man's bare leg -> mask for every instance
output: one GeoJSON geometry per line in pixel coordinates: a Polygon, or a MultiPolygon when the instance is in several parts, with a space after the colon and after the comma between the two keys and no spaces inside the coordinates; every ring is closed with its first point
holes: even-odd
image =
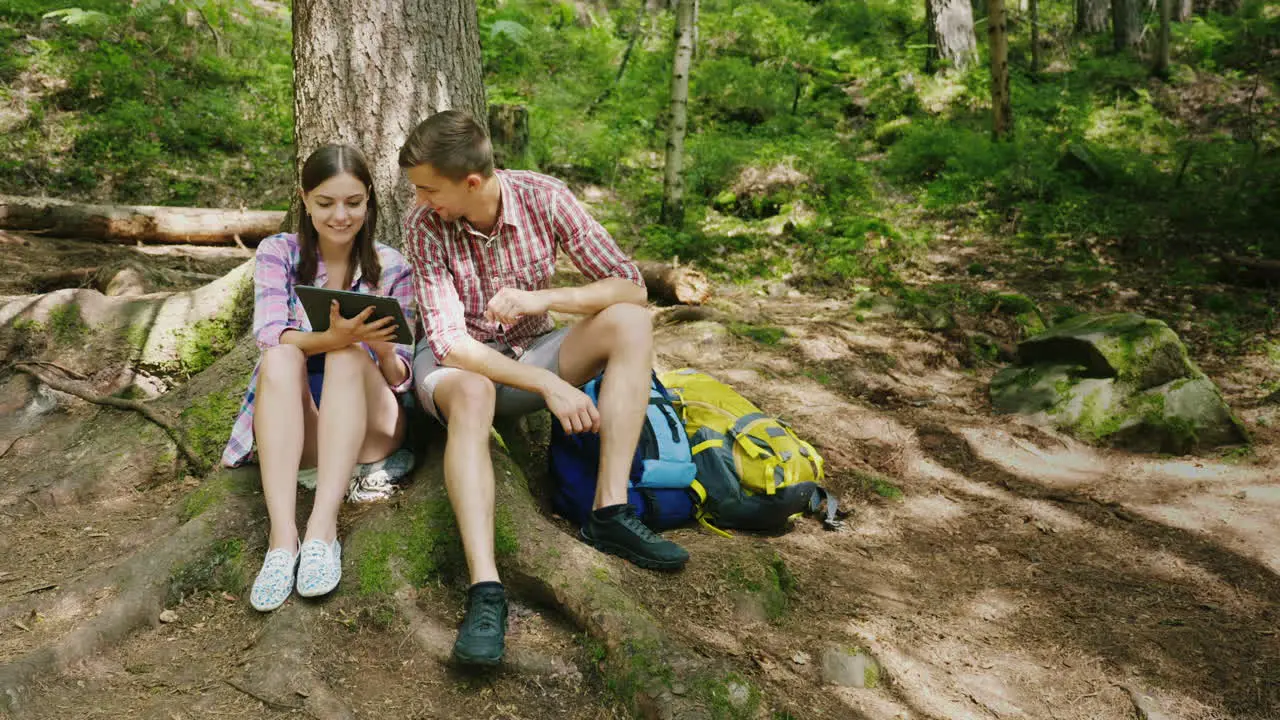
{"type": "Polygon", "coordinates": [[[559,368],[562,379],[571,384],[582,385],[604,364],[605,370],[598,402],[600,416],[601,460],[593,512],[581,531],[582,538],[596,548],[625,558],[643,567],[676,571],[688,561],[688,554],[683,548],[653,533],[635,517],[627,498],[630,471],[648,407],[653,342],[650,316],[644,308],[630,304],[615,304],[578,324],[566,335],[559,352],[559,368]]]}

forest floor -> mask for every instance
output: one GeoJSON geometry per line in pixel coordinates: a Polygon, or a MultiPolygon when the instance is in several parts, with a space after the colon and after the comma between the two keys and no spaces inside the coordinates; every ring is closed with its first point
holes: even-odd
{"type": "MultiPolygon", "coordinates": [[[[844,530],[829,533],[807,518],[783,535],[722,538],[695,528],[668,533],[693,553],[682,574],[654,574],[608,557],[609,573],[687,647],[736,666],[749,695],[711,698],[710,717],[813,718],[1239,718],[1280,718],[1280,404],[1266,392],[1278,370],[1264,349],[1193,353],[1253,433],[1254,447],[1196,456],[1150,456],[1099,448],[991,411],[985,388],[1000,363],[975,352],[966,331],[981,331],[1008,347],[1017,330],[1000,318],[956,312],[954,328],[932,332],[897,297],[761,283],[718,287],[713,306],[738,322],[705,321],[657,325],[657,364],[662,370],[693,365],[729,382],[767,411],[784,417],[825,455],[830,489],[853,511],[844,530]],[[881,668],[873,688],[828,683],[823,654],[853,647],[875,656],[881,668]]],[[[123,587],[77,592],[80,582],[175,529],[197,479],[174,474],[172,451],[141,459],[104,452],[112,432],[138,432],[155,447],[172,447],[159,431],[120,411],[26,393],[25,377],[0,375],[0,663],[9,663],[67,632],[123,587]],[[94,482],[73,484],[67,474],[87,472],[94,482]]],[[[428,627],[453,627],[463,607],[460,583],[440,581],[390,599],[373,600],[357,591],[359,569],[348,555],[343,586],[327,599],[289,601],[284,610],[313,638],[306,664],[356,715],[395,718],[614,718],[628,715],[597,666],[602,651],[577,628],[533,598],[514,596],[509,646],[513,654],[554,659],[555,671],[470,674],[451,668],[416,637],[428,627]]],[[[255,612],[234,588],[175,582],[169,615],[38,682],[19,718],[144,718],[285,717],[306,714],[305,697],[265,702],[250,692],[257,643],[270,617],[255,612]]],[[[1185,289],[1166,287],[1157,272],[1134,268],[1113,274],[1104,293],[1045,263],[1009,256],[991,240],[935,244],[907,281],[919,286],[960,285],[1059,296],[1093,310],[1136,310],[1164,317],[1185,316],[1185,289]],[[979,278],[968,270],[975,258],[993,269],[979,278]]],[[[33,292],[30,276],[52,269],[135,261],[170,270],[174,290],[231,269],[248,251],[129,248],[11,234],[4,236],[3,296],[33,292]]],[[[259,515],[234,547],[252,578],[263,550],[266,521],[259,515]]],[[[419,458],[426,466],[440,463],[442,440],[435,434],[419,458]]],[[[343,531],[377,508],[356,507],[343,514],[343,531]]],[[[1205,325],[1193,317],[1179,332],[1194,341],[1205,325]]],[[[57,361],[74,371],[78,352],[68,346],[57,361]]]]}

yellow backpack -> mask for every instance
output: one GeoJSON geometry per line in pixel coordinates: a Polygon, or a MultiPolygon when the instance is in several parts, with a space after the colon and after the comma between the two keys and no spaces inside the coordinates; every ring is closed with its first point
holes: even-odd
{"type": "Polygon", "coordinates": [[[660,376],[660,380],[676,397],[675,405],[681,412],[687,433],[691,438],[705,427],[709,432],[702,433],[705,440],[691,448],[695,456],[711,447],[720,448],[731,443],[734,465],[742,488],[751,493],[773,495],[778,489],[804,482],[820,482],[823,478],[823,460],[811,444],[799,438],[787,424],[776,418],[770,417],[727,385],[704,373],[686,368],[668,372],[660,376]]]}

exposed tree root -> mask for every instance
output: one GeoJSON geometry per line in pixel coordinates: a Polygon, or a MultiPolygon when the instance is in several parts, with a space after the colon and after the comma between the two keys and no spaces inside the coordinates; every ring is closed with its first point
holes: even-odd
{"type": "Polygon", "coordinates": [[[0,709],[15,712],[30,698],[33,682],[43,675],[60,672],[73,663],[119,641],[135,629],[156,622],[170,590],[170,582],[174,569],[194,561],[215,542],[242,527],[249,512],[247,502],[230,495],[230,500],[184,523],[176,532],[158,539],[110,571],[102,578],[100,587],[112,587],[118,591],[94,616],[86,620],[69,633],[0,666],[0,709]]]}
{"type": "Polygon", "coordinates": [[[104,330],[103,340],[110,347],[95,348],[94,356],[109,357],[123,356],[136,365],[154,368],[181,368],[185,348],[207,342],[212,337],[232,341],[241,328],[230,328],[232,318],[251,306],[253,261],[248,260],[222,277],[190,291],[108,296],[94,289],[72,288],[41,294],[0,298],[0,328],[16,328],[19,321],[27,323],[26,327],[59,328],[78,336],[86,330],[104,330]],[[200,327],[208,323],[220,323],[226,327],[200,327]]]}
{"type": "Polygon", "coordinates": [[[231,686],[277,710],[299,710],[318,720],[352,720],[355,715],[326,683],[313,672],[310,666],[313,643],[307,623],[313,610],[295,599],[271,613],[243,663],[244,669],[240,676],[226,679],[231,686]]]}
{"type": "Polygon", "coordinates": [[[94,395],[66,381],[58,380],[42,375],[27,363],[18,363],[13,366],[15,371],[27,374],[55,390],[69,394],[91,403],[119,409],[135,411],[164,430],[193,467],[202,475],[210,469],[209,463],[191,448],[181,433],[170,423],[162,418],[150,407],[142,402],[115,397],[94,395]]]}

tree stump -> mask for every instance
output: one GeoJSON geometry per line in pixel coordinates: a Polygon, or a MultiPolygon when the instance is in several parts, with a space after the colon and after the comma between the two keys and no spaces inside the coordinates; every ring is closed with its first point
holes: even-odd
{"type": "Polygon", "coordinates": [[[499,167],[507,167],[514,162],[518,163],[527,153],[529,142],[529,130],[528,109],[523,105],[503,105],[495,104],[490,106],[488,123],[495,164],[499,167]]]}

